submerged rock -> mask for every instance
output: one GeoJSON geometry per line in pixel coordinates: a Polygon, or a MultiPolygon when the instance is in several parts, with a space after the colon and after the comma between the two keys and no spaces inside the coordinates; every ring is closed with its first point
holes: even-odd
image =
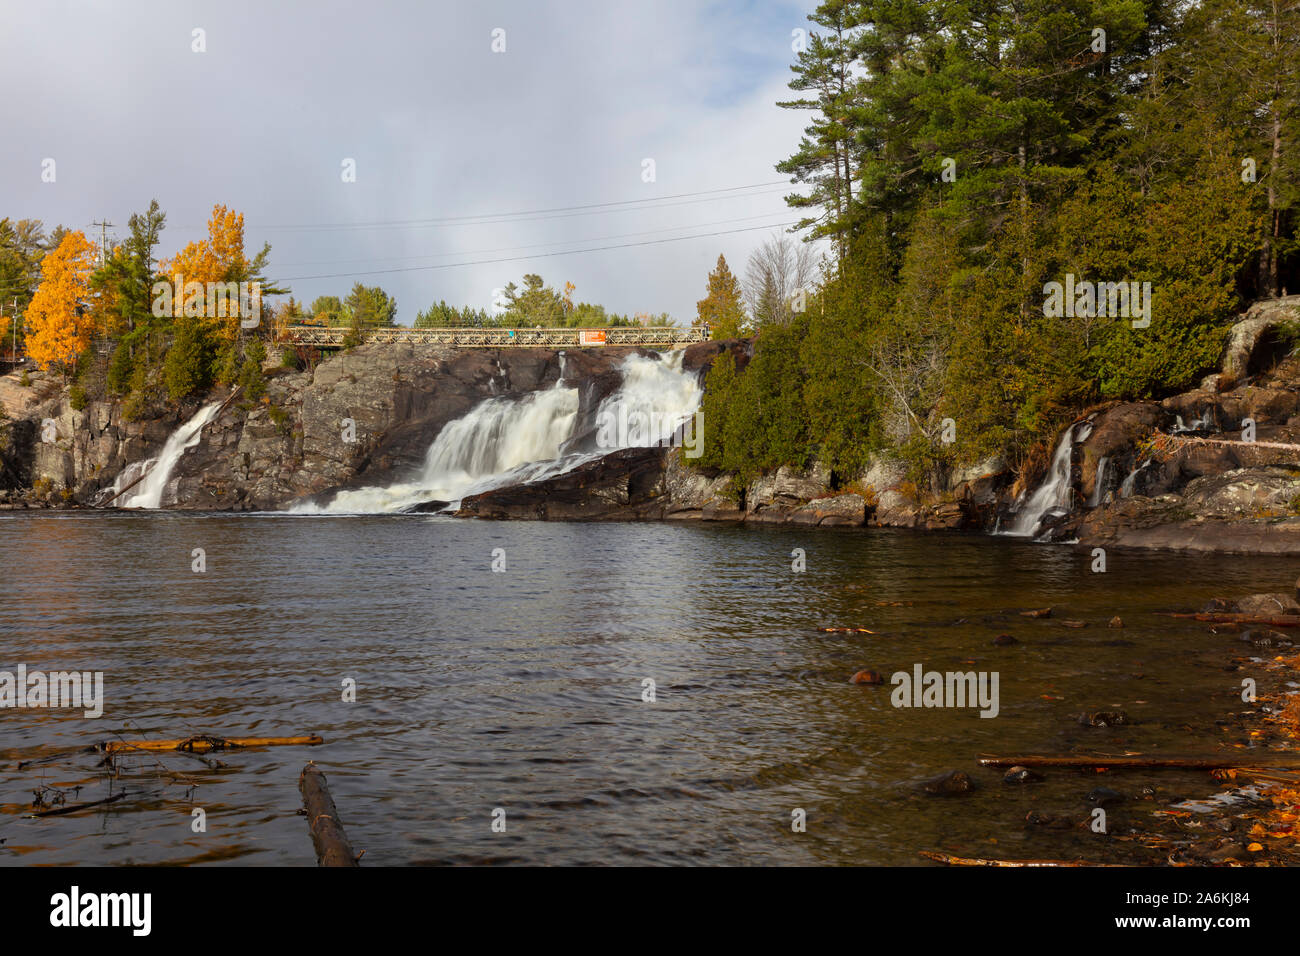
{"type": "Polygon", "coordinates": [[[1013,766],[1005,774],[1003,780],[1007,784],[1023,784],[1041,781],[1044,779],[1042,775],[1029,768],[1021,766],[1013,766]]]}
{"type": "Polygon", "coordinates": [[[999,646],[1008,646],[1018,644],[1019,642],[1015,637],[1007,633],[1003,633],[996,636],[993,640],[992,644],[999,646]]]}
{"type": "Polygon", "coordinates": [[[1117,710],[1115,711],[1101,711],[1085,712],[1078,715],[1078,721],[1082,726],[1099,727],[1123,726],[1129,723],[1128,715],[1123,711],[1117,710]]]}
{"type": "Polygon", "coordinates": [[[1288,648],[1294,646],[1294,641],[1279,631],[1260,628],[1253,628],[1239,635],[1238,640],[1262,648],[1288,648]]]}
{"type": "Polygon", "coordinates": [[[974,783],[967,773],[957,770],[953,770],[939,775],[926,781],[921,785],[924,792],[932,795],[945,796],[955,795],[972,792],[976,788],[974,783]]]}
{"type": "Polygon", "coordinates": [[[854,685],[879,685],[884,683],[884,678],[880,673],[873,670],[860,670],[854,674],[850,680],[854,685]]]}
{"type": "Polygon", "coordinates": [[[1125,799],[1124,795],[1108,787],[1101,786],[1093,789],[1087,794],[1086,798],[1089,803],[1095,806],[1103,807],[1113,805],[1121,802],[1125,799]]]}

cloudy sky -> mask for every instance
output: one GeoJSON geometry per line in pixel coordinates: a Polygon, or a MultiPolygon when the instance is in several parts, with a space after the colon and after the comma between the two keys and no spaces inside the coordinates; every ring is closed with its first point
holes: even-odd
{"type": "Polygon", "coordinates": [[[772,167],[796,148],[807,115],[774,106],[789,94],[792,30],[803,28],[816,0],[627,0],[444,0],[440,2],[257,2],[253,0],[44,2],[0,6],[4,149],[0,149],[0,215],[80,228],[98,240],[97,220],[109,220],[122,237],[128,217],[157,197],[168,217],[161,255],[201,237],[214,202],[245,213],[247,249],[272,243],[270,274],[303,300],[346,292],[355,281],[381,285],[395,297],[403,325],[434,300],[488,307],[495,289],[534,271],[558,288],[572,280],[576,297],[624,313],[665,311],[689,323],[719,251],[738,272],[753,247],[794,216],[781,199],[790,189],[772,167]],[[55,159],[55,183],[42,182],[42,161],[55,159]],[[343,163],[355,161],[355,182],[343,182],[343,163]],[[492,52],[495,30],[504,30],[504,52],[492,52]],[[194,52],[194,30],[202,29],[206,52],[194,52]],[[628,247],[557,255],[568,250],[614,245],[628,247]],[[646,159],[654,161],[654,182],[643,181],[646,159]]]}

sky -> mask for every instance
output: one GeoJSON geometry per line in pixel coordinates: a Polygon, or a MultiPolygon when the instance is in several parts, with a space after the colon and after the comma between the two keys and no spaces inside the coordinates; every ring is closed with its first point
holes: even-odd
{"type": "Polygon", "coordinates": [[[396,298],[401,325],[434,301],[487,308],[504,285],[534,271],[557,289],[572,281],[575,298],[622,313],[666,313],[689,325],[720,252],[738,275],[754,247],[799,218],[782,199],[797,188],[773,168],[796,149],[809,114],[774,105],[790,96],[793,31],[804,28],[817,0],[709,2],[701,0],[456,0],[440,2],[255,2],[251,0],[44,2],[0,6],[0,83],[9,92],[0,111],[0,217],[33,218],[100,236],[96,221],[110,221],[109,237],[125,237],[127,218],[157,198],[168,217],[159,254],[168,258],[188,241],[202,239],[214,203],[244,213],[247,252],[272,244],[268,274],[306,303],[325,293],[345,296],[353,283],[378,284],[396,298]],[[611,244],[625,247],[556,255],[611,244]]]}

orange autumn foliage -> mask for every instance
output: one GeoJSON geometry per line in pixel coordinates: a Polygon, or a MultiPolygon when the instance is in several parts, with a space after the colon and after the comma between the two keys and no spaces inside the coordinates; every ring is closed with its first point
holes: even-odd
{"type": "Polygon", "coordinates": [[[75,363],[77,356],[91,345],[94,336],[100,329],[102,311],[92,297],[89,280],[96,267],[97,247],[79,231],[67,233],[57,248],[46,255],[41,264],[42,280],[26,311],[28,353],[43,369],[58,364],[68,367],[75,363]]]}
{"type": "MultiPolygon", "coordinates": [[[[197,282],[205,284],[232,281],[244,278],[250,264],[244,253],[244,216],[218,203],[213,209],[208,225],[208,238],[198,242],[190,242],[173,258],[160,263],[159,271],[162,276],[169,279],[179,276],[183,283],[197,282]]],[[[229,339],[238,336],[239,318],[236,311],[233,315],[219,317],[223,332],[229,339]]],[[[185,297],[182,290],[175,290],[173,302],[178,317],[185,297]]]]}

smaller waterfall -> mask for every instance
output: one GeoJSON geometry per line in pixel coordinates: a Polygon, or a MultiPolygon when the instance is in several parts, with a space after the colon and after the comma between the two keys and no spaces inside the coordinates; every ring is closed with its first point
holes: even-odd
{"type": "Polygon", "coordinates": [[[1093,491],[1087,505],[1090,508],[1096,508],[1101,504],[1104,493],[1104,485],[1108,460],[1108,456],[1102,456],[1098,462],[1094,478],[1094,484],[1093,491]]]}
{"type": "Polygon", "coordinates": [[[1035,535],[1043,518],[1050,512],[1058,509],[1069,510],[1071,489],[1072,454],[1076,443],[1084,442],[1093,430],[1090,422],[1076,423],[1065,430],[1054,454],[1046,476],[1040,485],[1017,511],[1008,530],[1002,533],[1011,536],[1031,537],[1035,535]]]}
{"type": "Polygon", "coordinates": [[[1122,483],[1120,491],[1120,497],[1123,498],[1131,497],[1134,493],[1136,480],[1140,473],[1150,466],[1151,460],[1149,459],[1140,465],[1132,470],[1122,483]]]}
{"type": "Polygon", "coordinates": [[[203,427],[211,421],[221,406],[220,402],[207,405],[175,431],[168,439],[158,457],[132,463],[120,473],[112,486],[100,494],[98,501],[105,504],[111,503],[119,508],[156,509],[160,507],[174,468],[184,453],[198,443],[203,427]],[[144,478],[123,496],[113,499],[120,489],[128,487],[144,473],[144,478]]]}

